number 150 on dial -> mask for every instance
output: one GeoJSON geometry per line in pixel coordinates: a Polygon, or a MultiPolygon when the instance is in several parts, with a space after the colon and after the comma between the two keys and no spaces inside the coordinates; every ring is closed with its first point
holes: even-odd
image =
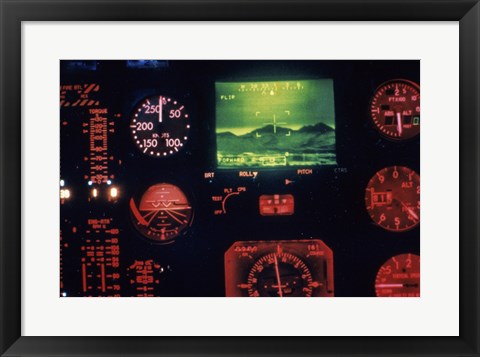
{"type": "Polygon", "coordinates": [[[185,105],[176,99],[162,95],[150,96],[141,101],[136,107],[132,117],[130,127],[133,139],[135,144],[140,151],[146,155],[153,157],[166,157],[181,151],[189,137],[190,122],[189,115],[185,105]]]}

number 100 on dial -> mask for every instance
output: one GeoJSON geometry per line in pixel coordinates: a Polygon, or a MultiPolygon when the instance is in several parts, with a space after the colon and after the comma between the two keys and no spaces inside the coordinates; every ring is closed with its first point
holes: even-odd
{"type": "Polygon", "coordinates": [[[189,138],[190,121],[189,114],[185,105],[173,98],[162,95],[148,96],[137,105],[131,120],[130,128],[135,145],[143,154],[153,157],[165,157],[173,155],[180,152],[189,138]]]}

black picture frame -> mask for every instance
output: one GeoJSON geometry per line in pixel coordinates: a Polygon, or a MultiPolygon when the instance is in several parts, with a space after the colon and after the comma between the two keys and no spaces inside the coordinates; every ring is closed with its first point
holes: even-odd
{"type": "Polygon", "coordinates": [[[108,1],[104,0],[0,0],[1,22],[1,40],[0,155],[0,204],[1,254],[0,259],[1,313],[0,349],[2,356],[77,355],[127,355],[200,356],[223,355],[230,356],[319,355],[367,356],[376,355],[407,356],[480,356],[479,281],[479,138],[479,103],[480,5],[477,0],[284,0],[139,0],[108,1]],[[21,185],[22,181],[21,128],[21,21],[87,21],[151,21],[168,20],[201,21],[205,20],[242,21],[459,21],[460,29],[460,260],[460,337],[226,337],[21,337],[21,185]]]}

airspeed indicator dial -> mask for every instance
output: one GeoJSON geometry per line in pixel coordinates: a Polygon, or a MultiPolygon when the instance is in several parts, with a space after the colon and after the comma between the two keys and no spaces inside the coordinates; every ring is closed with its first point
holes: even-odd
{"type": "Polygon", "coordinates": [[[145,99],[138,104],[133,114],[130,126],[132,137],[137,148],[146,155],[153,157],[166,157],[177,153],[183,148],[187,140],[190,127],[190,123],[189,114],[185,105],[178,101],[170,97],[162,95],[155,95],[145,99]]]}

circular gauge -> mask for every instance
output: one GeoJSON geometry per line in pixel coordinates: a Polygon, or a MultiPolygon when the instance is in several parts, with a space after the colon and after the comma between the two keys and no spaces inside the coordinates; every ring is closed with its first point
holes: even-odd
{"type": "Polygon", "coordinates": [[[408,139],[417,135],[420,131],[420,88],[416,83],[405,80],[392,80],[381,85],[377,88],[371,102],[371,116],[373,123],[379,132],[387,138],[399,140],[408,139]]]}
{"type": "Polygon", "coordinates": [[[314,285],[312,275],[305,263],[298,257],[290,253],[281,252],[279,253],[273,253],[263,256],[254,263],[248,275],[247,281],[249,285],[248,291],[248,295],[252,297],[296,297],[300,296],[311,297],[314,285]]]}
{"type": "Polygon", "coordinates": [[[160,96],[151,96],[140,102],[135,111],[130,126],[133,139],[138,149],[146,155],[154,157],[166,157],[174,154],[180,151],[188,139],[188,135],[190,127],[189,120],[189,115],[186,110],[185,105],[174,99],[166,96],[158,95],[160,96]]]}
{"type": "Polygon", "coordinates": [[[133,223],[136,228],[143,236],[154,241],[166,243],[171,242],[183,232],[191,224],[193,217],[193,210],[185,194],[177,186],[167,183],[159,183],[148,188],[141,198],[138,207],[132,197],[130,201],[130,210],[133,223]]]}
{"type": "Polygon", "coordinates": [[[377,172],[370,180],[365,192],[365,202],[367,210],[372,220],[377,224],[387,230],[396,232],[410,229],[416,226],[420,221],[420,177],[416,172],[406,167],[398,166],[391,166],[383,169],[377,172]]]}
{"type": "Polygon", "coordinates": [[[393,257],[383,264],[377,274],[375,283],[376,297],[420,297],[420,258],[418,255],[410,254],[402,254],[393,257]]]}

